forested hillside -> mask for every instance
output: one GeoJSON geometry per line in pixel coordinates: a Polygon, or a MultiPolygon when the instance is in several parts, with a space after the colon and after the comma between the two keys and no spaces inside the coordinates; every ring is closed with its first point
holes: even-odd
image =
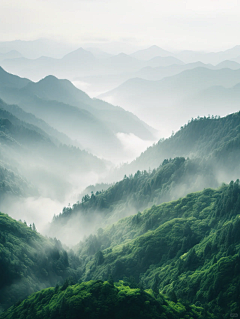
{"type": "Polygon", "coordinates": [[[126,164],[121,170],[121,174],[128,174],[133,171],[157,168],[163,160],[180,156],[193,158],[192,157],[206,158],[213,161],[215,168],[219,166],[230,173],[236,169],[235,168],[239,169],[238,162],[240,139],[240,111],[221,118],[219,117],[204,117],[193,119],[187,124],[181,127],[181,129],[169,138],[159,140],[159,142],[149,148],[144,152],[134,161],[128,165],[126,164]]]}
{"type": "Polygon", "coordinates": [[[71,235],[66,228],[66,233],[61,225],[78,229],[87,228],[91,232],[97,230],[93,218],[97,218],[97,227],[112,223],[122,218],[136,213],[152,205],[173,200],[186,195],[190,192],[197,191],[207,187],[217,187],[223,182],[228,182],[232,179],[237,179],[240,173],[239,157],[240,153],[240,112],[221,118],[199,118],[191,121],[168,139],[162,140],[148,149],[132,163],[123,165],[117,172],[117,176],[126,176],[103,192],[99,191],[86,194],[76,203],[71,207],[65,207],[60,215],[56,216],[51,226],[51,233],[62,238],[67,236],[67,240],[71,243],[71,235]]]}
{"type": "Polygon", "coordinates": [[[239,254],[240,242],[239,230],[240,224],[239,214],[240,210],[240,186],[238,180],[216,190],[206,189],[200,192],[190,194],[178,200],[153,207],[141,213],[121,220],[117,223],[104,229],[99,229],[98,235],[92,235],[75,248],[81,260],[85,260],[83,267],[81,280],[98,279],[106,280],[110,274],[115,281],[128,277],[131,282],[139,282],[147,288],[152,288],[156,293],[160,292],[173,296],[175,300],[179,299],[183,302],[188,302],[199,305],[215,314],[220,318],[228,318],[231,313],[239,313],[240,283],[240,258],[239,254]]]}
{"type": "Polygon", "coordinates": [[[127,284],[122,281],[114,284],[110,282],[97,281],[91,281],[71,286],[65,286],[46,289],[32,295],[27,299],[10,308],[6,313],[0,315],[0,319],[14,319],[18,318],[31,319],[64,319],[68,318],[75,319],[81,318],[88,319],[92,318],[97,319],[104,319],[108,318],[115,319],[129,318],[134,319],[177,319],[181,317],[183,319],[193,318],[198,319],[217,318],[203,310],[203,308],[192,305],[184,305],[179,302],[177,304],[161,295],[155,296],[151,290],[147,291],[137,288],[130,288],[127,284]]]}
{"type": "Polygon", "coordinates": [[[0,213],[0,301],[0,310],[3,310],[32,293],[39,290],[50,286],[54,286],[58,283],[62,283],[66,278],[71,277],[75,280],[79,277],[79,273],[78,268],[80,265],[79,259],[71,251],[67,253],[63,248],[60,241],[56,239],[48,239],[42,236],[38,233],[34,224],[29,226],[24,222],[15,220],[4,214],[0,213]]]}
{"type": "Polygon", "coordinates": [[[12,197],[12,196],[21,197],[31,196],[32,195],[37,194],[37,190],[24,178],[15,172],[13,172],[11,168],[5,168],[7,167],[1,165],[2,163],[0,165],[0,181],[1,179],[0,186],[0,203],[9,196],[12,197]]]}
{"type": "Polygon", "coordinates": [[[60,215],[55,216],[48,233],[53,235],[63,240],[68,240],[71,244],[71,234],[73,240],[77,239],[75,233],[87,227],[90,233],[97,230],[100,226],[103,227],[108,224],[111,224],[124,217],[135,214],[140,211],[148,207],[175,199],[185,195],[192,191],[202,190],[205,187],[218,187],[218,182],[212,167],[208,162],[197,159],[192,160],[181,157],[173,159],[165,160],[159,168],[152,171],[138,171],[133,175],[125,176],[124,179],[116,183],[104,191],[98,191],[94,192],[90,195],[87,194],[83,196],[81,202],[76,203],[71,207],[65,207],[60,215]],[[93,222],[96,217],[97,223],[93,222]],[[69,228],[72,230],[69,234],[69,228]]]}

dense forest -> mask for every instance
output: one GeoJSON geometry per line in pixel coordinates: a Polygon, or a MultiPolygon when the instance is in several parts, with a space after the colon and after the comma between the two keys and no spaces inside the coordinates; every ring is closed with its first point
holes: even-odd
{"type": "MultiPolygon", "coordinates": [[[[193,158],[191,157],[207,158],[213,161],[216,170],[220,165],[220,168],[226,170],[231,176],[231,169],[238,168],[238,163],[240,136],[240,111],[221,118],[217,116],[199,117],[189,120],[187,124],[183,125],[180,130],[175,133],[173,132],[172,136],[166,139],[160,139],[157,143],[150,147],[137,158],[136,160],[129,164],[125,164],[120,170],[121,174],[130,174],[132,171],[152,169],[158,167],[163,160],[180,156],[193,158]]],[[[239,173],[238,169],[235,173],[239,173]]]]}
{"type": "Polygon", "coordinates": [[[85,193],[83,197],[76,203],[63,209],[62,213],[54,217],[52,224],[50,228],[51,233],[62,238],[66,235],[63,229],[66,223],[78,227],[82,224],[87,224],[91,232],[96,230],[93,220],[93,216],[98,216],[98,226],[103,227],[129,215],[134,214],[152,205],[177,199],[190,193],[208,187],[217,188],[223,181],[229,182],[238,178],[240,171],[239,161],[240,129],[240,112],[221,118],[199,118],[191,121],[168,139],[161,140],[155,145],[147,149],[141,156],[131,163],[123,165],[116,173],[122,176],[120,180],[107,189],[101,190],[88,189],[89,193],[85,193]],[[127,172],[133,172],[136,167],[135,173],[125,174],[127,172]]]}
{"type": "Polygon", "coordinates": [[[130,318],[206,318],[227,318],[231,315],[239,313],[240,283],[240,257],[239,253],[240,243],[239,229],[240,225],[239,213],[240,209],[240,185],[239,180],[224,185],[217,189],[206,188],[202,191],[189,194],[185,197],[147,209],[142,212],[125,218],[104,229],[100,228],[96,235],[91,235],[74,247],[73,251],[66,252],[59,241],[45,238],[37,233],[35,225],[28,226],[24,223],[15,221],[6,215],[1,214],[1,270],[2,276],[0,295],[2,309],[16,303],[0,318],[79,318],[79,311],[86,318],[104,318],[111,315],[115,318],[126,316],[130,318]],[[36,293],[21,302],[19,299],[45,287],[56,286],[36,293]]]}
{"type": "Polygon", "coordinates": [[[240,186],[238,180],[216,190],[206,189],[200,192],[192,193],[178,200],[156,206],[130,217],[121,220],[117,223],[104,229],[99,229],[97,235],[92,235],[76,247],[76,253],[84,263],[83,263],[81,280],[98,279],[106,280],[111,274],[115,281],[126,277],[131,281],[160,292],[170,296],[174,293],[175,299],[200,305],[222,318],[228,318],[230,313],[239,313],[240,281],[239,271],[240,263],[239,249],[240,245],[239,229],[240,223],[239,217],[240,205],[240,186]]]}
{"type": "Polygon", "coordinates": [[[108,318],[117,319],[128,318],[135,319],[177,319],[181,317],[183,319],[193,318],[198,319],[217,318],[207,312],[201,307],[193,305],[184,305],[166,298],[160,294],[154,294],[152,290],[144,291],[144,288],[130,288],[124,280],[117,283],[99,280],[97,281],[91,281],[79,284],[71,285],[66,284],[60,287],[50,288],[43,290],[32,295],[27,299],[10,308],[7,312],[0,316],[1,319],[30,319],[34,318],[39,319],[76,319],[80,318],[89,319],[104,319],[108,318]]]}
{"type": "Polygon", "coordinates": [[[218,187],[218,182],[212,168],[207,161],[196,159],[186,159],[182,157],[163,161],[159,168],[147,171],[138,171],[133,175],[125,176],[124,179],[116,183],[104,191],[97,191],[83,196],[81,202],[76,203],[71,207],[65,207],[60,215],[54,216],[53,221],[48,232],[59,238],[63,238],[66,236],[64,229],[67,223],[73,227],[81,227],[81,223],[88,224],[92,231],[96,230],[94,222],[95,215],[98,217],[98,228],[114,222],[122,218],[136,213],[148,207],[175,199],[185,195],[192,191],[202,190],[205,187],[218,187]]]}
{"type": "MultiPolygon", "coordinates": [[[[0,211],[0,319],[110,318],[209,319],[223,319],[240,316],[240,161],[240,111],[226,116],[205,116],[192,119],[168,138],[162,138],[130,163],[120,164],[121,155],[128,157],[132,141],[150,145],[155,139],[156,130],[129,112],[118,106],[90,97],[67,80],[61,80],[52,75],[35,82],[10,74],[0,67],[0,211]],[[39,234],[35,219],[36,215],[43,225],[39,234]]],[[[228,83],[223,72],[204,72],[214,75],[222,73],[221,82],[228,83]]],[[[239,71],[230,73],[237,76],[232,81],[238,81],[239,71]]],[[[181,85],[175,89],[181,94],[181,85]]],[[[196,74],[196,70],[183,74],[196,74]]]]}
{"type": "Polygon", "coordinates": [[[71,277],[74,279],[79,277],[78,267],[80,266],[79,258],[75,256],[72,251],[67,252],[62,246],[60,241],[56,239],[49,239],[39,234],[34,223],[28,226],[25,222],[14,220],[7,215],[0,213],[0,271],[1,275],[0,280],[0,309],[2,310],[32,293],[41,289],[61,283],[67,278],[71,277]]]}

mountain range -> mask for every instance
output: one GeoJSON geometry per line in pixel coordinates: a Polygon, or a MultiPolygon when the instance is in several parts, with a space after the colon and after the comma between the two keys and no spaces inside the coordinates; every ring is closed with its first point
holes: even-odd
{"type": "Polygon", "coordinates": [[[198,102],[199,96],[204,97],[206,90],[210,89],[216,86],[221,86],[225,88],[230,88],[240,83],[240,69],[231,69],[227,68],[219,69],[211,69],[204,67],[197,67],[197,68],[186,70],[178,74],[164,78],[159,81],[150,81],[139,78],[132,79],[125,82],[121,85],[113,90],[103,94],[99,95],[99,97],[112,103],[117,103],[120,105],[124,105],[139,116],[141,115],[147,122],[154,126],[157,122],[163,137],[171,133],[170,128],[175,131],[180,128],[181,124],[188,121],[192,117],[203,116],[207,114],[214,115],[225,115],[238,110],[237,104],[229,104],[226,97],[223,104],[221,108],[218,107],[218,103],[208,103],[208,105],[202,102],[201,107],[194,107],[198,102]]]}
{"type": "Polygon", "coordinates": [[[124,178],[105,189],[95,190],[89,189],[89,193],[84,195],[71,207],[65,207],[60,215],[56,216],[47,232],[68,243],[75,242],[79,237],[78,230],[83,236],[95,232],[97,228],[112,224],[120,219],[130,215],[134,215],[148,207],[177,199],[194,191],[199,191],[207,187],[215,188],[226,182],[237,179],[240,173],[239,159],[239,138],[240,112],[222,118],[201,118],[193,120],[174,135],[167,139],[161,140],[141,154],[138,158],[129,164],[124,164],[116,171],[111,172],[114,178],[124,178]]]}
{"type": "Polygon", "coordinates": [[[0,319],[67,319],[92,318],[213,319],[236,318],[240,313],[240,180],[240,132],[239,89],[240,81],[239,46],[220,52],[167,51],[155,46],[132,53],[109,54],[101,50],[105,45],[85,44],[85,48],[63,47],[60,43],[42,40],[32,42],[14,41],[0,44],[0,64],[18,70],[16,76],[0,67],[0,310],[0,319]],[[109,101],[92,98],[84,91],[77,88],[70,80],[80,86],[92,85],[95,91],[110,87],[101,97],[109,101]],[[18,75],[22,72],[36,76],[36,82],[18,75]],[[147,123],[154,123],[155,130],[147,123]],[[161,132],[160,140],[156,129],[161,132]]]}
{"type": "Polygon", "coordinates": [[[68,136],[73,140],[78,142],[83,148],[97,155],[109,157],[116,153],[116,157],[124,154],[124,148],[117,136],[117,133],[132,134],[143,140],[154,140],[156,131],[132,114],[119,107],[114,106],[97,99],[92,99],[83,92],[72,85],[71,81],[65,80],[60,80],[53,76],[49,76],[36,83],[30,81],[10,74],[0,68],[0,97],[9,104],[15,104],[22,108],[25,112],[30,113],[44,121],[50,126],[62,133],[68,136]]]}

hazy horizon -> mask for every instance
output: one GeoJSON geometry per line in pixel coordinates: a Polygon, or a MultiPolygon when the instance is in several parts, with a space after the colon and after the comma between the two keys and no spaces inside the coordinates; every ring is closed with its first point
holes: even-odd
{"type": "Polygon", "coordinates": [[[152,0],[147,2],[143,1],[128,0],[120,1],[94,0],[88,1],[84,0],[56,1],[25,0],[20,2],[16,0],[2,0],[0,6],[0,41],[23,40],[34,40],[40,38],[48,38],[62,42],[77,44],[90,42],[97,43],[118,41],[123,42],[136,48],[140,48],[155,44],[167,50],[189,50],[218,51],[232,47],[239,42],[238,33],[238,16],[240,12],[240,3],[234,0],[227,2],[223,0],[219,1],[182,1],[172,0],[167,2],[152,0]]]}

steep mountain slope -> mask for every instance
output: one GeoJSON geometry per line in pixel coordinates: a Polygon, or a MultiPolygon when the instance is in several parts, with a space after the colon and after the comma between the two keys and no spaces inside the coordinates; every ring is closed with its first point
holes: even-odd
{"type": "Polygon", "coordinates": [[[6,104],[0,102],[6,109],[0,109],[0,134],[1,152],[0,157],[2,169],[10,170],[15,177],[9,178],[13,175],[7,173],[6,178],[2,182],[5,188],[1,187],[1,199],[6,192],[9,186],[11,191],[7,194],[26,196],[33,194],[37,195],[37,189],[42,196],[49,196],[52,198],[64,198],[66,194],[79,184],[76,180],[76,175],[81,174],[82,178],[91,172],[105,172],[107,163],[90,154],[75,147],[61,144],[60,142],[39,128],[31,124],[22,121],[6,110],[8,108],[6,104]],[[26,189],[25,195],[21,190],[26,189]],[[16,176],[15,184],[12,182],[16,176]],[[22,186],[19,184],[22,179],[22,186]],[[25,186],[29,183],[29,187],[25,186]],[[14,186],[11,189],[10,185],[14,186]],[[16,186],[17,188],[13,191],[16,186]]]}
{"type": "Polygon", "coordinates": [[[230,174],[230,179],[235,179],[239,167],[237,159],[239,154],[239,142],[240,112],[221,118],[217,117],[213,118],[207,117],[193,119],[186,125],[182,126],[181,129],[168,139],[162,139],[156,144],[150,147],[144,152],[134,161],[128,165],[124,165],[121,169],[121,175],[128,174],[133,171],[156,168],[164,159],[171,158],[178,156],[207,158],[213,161],[216,168],[219,165],[223,167],[230,174]]]}
{"type": "Polygon", "coordinates": [[[43,120],[56,129],[68,135],[71,139],[76,140],[85,148],[90,150],[96,154],[110,156],[115,152],[120,156],[124,150],[122,144],[115,134],[120,133],[133,134],[142,139],[150,140],[154,140],[154,130],[141,121],[134,115],[119,108],[98,100],[92,100],[83,92],[79,90],[66,80],[59,80],[53,76],[49,76],[37,83],[30,82],[23,85],[22,89],[16,89],[13,85],[9,86],[8,82],[13,83],[10,81],[16,81],[20,86],[22,79],[8,74],[2,70],[1,72],[3,81],[0,87],[0,96],[8,103],[13,104],[18,104],[24,111],[32,113],[43,120]],[[6,77],[11,79],[7,82],[6,77]]]}
{"type": "Polygon", "coordinates": [[[240,112],[223,118],[201,118],[192,121],[169,139],[161,140],[156,144],[146,150],[141,156],[131,163],[123,165],[119,170],[111,175],[116,179],[121,179],[121,175],[125,177],[105,191],[85,194],[80,202],[76,203],[71,207],[65,207],[60,215],[54,218],[50,228],[49,233],[53,234],[61,239],[65,238],[69,244],[78,240],[78,230],[81,229],[84,235],[96,231],[97,227],[112,223],[130,214],[134,214],[152,205],[176,199],[193,191],[197,191],[207,187],[217,187],[223,182],[227,182],[238,177],[240,173],[239,158],[240,153],[239,149],[240,139],[239,131],[240,127],[240,112]],[[186,160],[187,156],[191,158],[186,160]],[[133,176],[132,172],[136,172],[133,176]]]}
{"type": "Polygon", "coordinates": [[[20,89],[27,85],[29,82],[30,84],[30,80],[23,78],[18,77],[4,71],[2,67],[0,67],[0,83],[1,87],[5,87],[7,88],[11,87],[13,88],[20,89]]]}
{"type": "Polygon", "coordinates": [[[141,281],[148,287],[170,295],[174,292],[175,300],[179,299],[202,306],[206,311],[210,310],[219,318],[227,318],[233,313],[239,313],[239,288],[240,278],[239,274],[240,260],[239,254],[240,240],[239,233],[240,191],[239,180],[228,185],[223,185],[219,190],[206,189],[201,192],[190,194],[184,198],[157,206],[136,215],[123,219],[117,223],[103,230],[99,230],[98,236],[91,236],[78,245],[78,254],[83,259],[87,256],[86,263],[82,268],[84,272],[82,279],[103,279],[111,273],[115,281],[120,278],[133,276],[136,281],[141,281]],[[93,255],[90,261],[88,255],[93,255]]]}
{"type": "Polygon", "coordinates": [[[142,138],[149,139],[153,139],[151,134],[155,131],[143,122],[139,120],[136,116],[131,113],[126,111],[121,108],[97,99],[91,99],[86,93],[76,88],[69,80],[60,80],[52,76],[48,76],[37,83],[32,82],[27,85],[24,89],[27,94],[37,96],[46,100],[57,101],[83,109],[91,113],[98,118],[103,121],[106,126],[111,128],[116,133],[121,132],[132,133],[142,138]]]}
{"type": "Polygon", "coordinates": [[[11,197],[21,197],[32,196],[37,194],[37,190],[24,178],[17,173],[17,172],[12,170],[7,163],[0,161],[0,181],[1,179],[0,186],[0,203],[7,198],[11,197]]]}
{"type": "MultiPolygon", "coordinates": [[[[23,315],[25,319],[36,318],[51,319],[60,318],[58,319],[69,318],[75,319],[82,318],[92,318],[101,319],[110,318],[114,319],[129,318],[133,319],[138,318],[146,319],[144,318],[155,319],[166,318],[177,319],[180,315],[182,319],[193,318],[203,318],[203,308],[192,306],[186,308],[180,302],[175,304],[174,302],[170,301],[159,295],[158,300],[150,292],[146,292],[142,289],[130,289],[125,283],[121,282],[113,284],[106,281],[91,281],[72,286],[64,287],[59,289],[49,288],[32,295],[27,299],[17,305],[12,307],[6,312],[0,316],[0,318],[21,318],[23,315]]],[[[215,318],[207,312],[205,318],[215,318]]]]}
{"type": "Polygon", "coordinates": [[[62,247],[60,242],[56,240],[46,238],[37,233],[34,225],[29,227],[24,222],[18,222],[7,215],[0,213],[0,267],[1,271],[0,288],[0,306],[1,310],[24,298],[33,292],[54,285],[70,276],[78,276],[77,268],[80,264],[78,258],[72,253],[67,253],[62,247]]]}
{"type": "Polygon", "coordinates": [[[19,106],[15,105],[11,105],[4,103],[0,98],[0,111],[1,117],[6,118],[7,118],[11,121],[15,122],[17,119],[17,123],[26,124],[27,123],[34,126],[35,129],[39,128],[41,133],[46,133],[57,145],[61,143],[63,144],[72,145],[76,146],[81,147],[80,144],[75,141],[71,140],[68,136],[60,132],[53,128],[45,122],[32,114],[24,111],[19,106]],[[13,116],[16,118],[13,120],[13,116]]]}
{"type": "Polygon", "coordinates": [[[152,205],[175,199],[185,195],[192,191],[200,190],[205,187],[216,187],[219,185],[215,174],[214,167],[206,162],[198,160],[186,160],[183,158],[176,158],[173,160],[165,160],[159,168],[149,172],[145,171],[142,172],[138,171],[135,175],[125,176],[124,179],[116,183],[104,191],[98,191],[83,195],[82,201],[75,204],[71,207],[65,207],[60,215],[55,216],[48,233],[53,235],[70,244],[80,239],[81,233],[85,235],[95,232],[100,227],[111,224],[126,216],[132,215],[152,205]]]}

